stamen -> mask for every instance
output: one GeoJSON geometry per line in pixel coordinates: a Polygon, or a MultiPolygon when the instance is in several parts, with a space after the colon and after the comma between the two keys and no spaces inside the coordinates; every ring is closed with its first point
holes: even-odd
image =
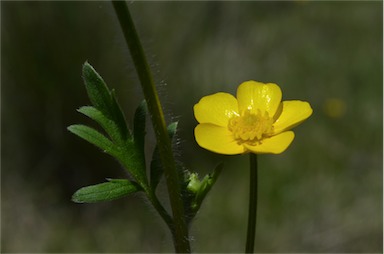
{"type": "Polygon", "coordinates": [[[238,116],[235,116],[230,119],[228,125],[228,129],[233,133],[234,137],[238,142],[239,144],[244,143],[255,145],[260,144],[264,138],[270,136],[273,131],[273,119],[269,117],[269,113],[265,111],[264,114],[258,109],[256,114],[250,112],[250,110],[246,110],[238,116]]]}

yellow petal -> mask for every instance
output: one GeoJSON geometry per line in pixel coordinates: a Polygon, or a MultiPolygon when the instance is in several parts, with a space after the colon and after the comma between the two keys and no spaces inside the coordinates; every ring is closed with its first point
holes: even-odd
{"type": "Polygon", "coordinates": [[[208,150],[216,153],[223,154],[231,155],[244,153],[245,149],[242,145],[238,145],[236,141],[234,140],[233,135],[227,128],[211,124],[205,124],[200,124],[196,126],[195,131],[195,137],[198,144],[202,147],[208,150]]]}
{"type": "Polygon", "coordinates": [[[253,146],[246,144],[243,145],[251,152],[259,154],[268,153],[275,154],[279,154],[285,151],[294,139],[294,133],[291,131],[287,131],[272,137],[268,138],[262,140],[262,144],[256,145],[257,146],[253,146]]]}
{"type": "Polygon", "coordinates": [[[277,119],[273,125],[274,127],[274,133],[279,133],[290,129],[296,126],[302,122],[306,119],[311,115],[313,111],[309,103],[304,101],[293,100],[291,101],[283,101],[280,115],[277,119]]]}
{"type": "Polygon", "coordinates": [[[270,83],[265,84],[260,82],[252,81],[246,81],[239,86],[237,92],[237,96],[239,111],[242,112],[248,109],[253,113],[257,113],[258,108],[263,112],[267,111],[270,117],[274,116],[277,110],[282,98],[282,93],[280,88],[276,84],[270,83]]]}
{"type": "Polygon", "coordinates": [[[200,123],[210,123],[224,127],[227,127],[229,118],[231,118],[234,114],[238,114],[238,104],[236,99],[232,94],[224,93],[220,92],[215,94],[203,97],[194,107],[194,113],[196,120],[200,123]]]}

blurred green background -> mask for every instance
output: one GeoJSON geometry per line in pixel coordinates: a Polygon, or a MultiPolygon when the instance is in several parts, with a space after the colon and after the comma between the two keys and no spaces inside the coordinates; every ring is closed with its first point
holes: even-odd
{"type": "MultiPolygon", "coordinates": [[[[218,156],[198,147],[193,138],[194,119],[192,107],[203,96],[220,91],[234,93],[241,82],[251,79],[280,84],[284,100],[297,99],[309,101],[314,109],[314,116],[296,129],[296,139],[284,154],[259,156],[259,205],[256,252],[382,252],[383,244],[383,170],[383,101],[382,2],[134,2],[129,4],[157,82],[168,120],[180,120],[178,157],[188,167],[204,176],[220,161],[226,163],[223,172],[204,204],[191,229],[192,244],[194,252],[242,252],[245,244],[248,180],[248,156],[218,156]]],[[[137,78],[117,20],[109,2],[2,2],[1,7],[1,203],[1,252],[173,252],[170,237],[163,223],[140,195],[102,204],[82,205],[71,203],[70,196],[80,187],[101,182],[106,178],[124,177],[125,173],[112,158],[66,131],[66,126],[75,123],[91,123],[75,110],[89,103],[81,76],[82,65],[87,59],[102,76],[110,87],[115,88],[129,120],[143,98],[137,78]]],[[[148,127],[147,150],[149,155],[154,145],[153,135],[148,127]]],[[[164,188],[159,195],[166,197],[164,188]]]]}

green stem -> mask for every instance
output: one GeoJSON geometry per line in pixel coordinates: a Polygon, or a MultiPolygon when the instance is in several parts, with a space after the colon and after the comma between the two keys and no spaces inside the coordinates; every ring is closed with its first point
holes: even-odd
{"type": "Polygon", "coordinates": [[[171,141],[168,135],[165,119],[161,105],[154,83],[149,66],[146,60],[144,52],[129,11],[125,1],[112,1],[112,3],[120,23],[137,72],[148,107],[150,114],[158,145],[162,164],[164,167],[164,173],[166,180],[173,216],[174,224],[174,243],[176,252],[181,253],[190,253],[190,248],[187,225],[185,219],[185,214],[181,196],[180,181],[172,151],[171,141]]]}
{"type": "Polygon", "coordinates": [[[156,196],[152,191],[151,193],[147,193],[147,196],[154,207],[158,212],[165,222],[169,228],[172,233],[173,236],[174,234],[174,228],[175,230],[174,224],[172,219],[168,213],[162,205],[156,196]]]}
{"type": "Polygon", "coordinates": [[[255,236],[256,228],[257,206],[257,177],[258,179],[257,155],[252,153],[250,155],[250,182],[249,203],[248,224],[246,246],[245,253],[253,253],[254,249],[255,236]]]}

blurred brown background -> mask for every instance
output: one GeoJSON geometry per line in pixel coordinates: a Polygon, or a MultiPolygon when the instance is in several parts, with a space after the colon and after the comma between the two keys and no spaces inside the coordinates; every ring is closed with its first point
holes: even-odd
{"type": "MultiPolygon", "coordinates": [[[[129,5],[157,81],[168,120],[179,120],[179,158],[188,167],[204,176],[221,160],[225,163],[224,171],[208,197],[191,229],[192,245],[195,252],[242,252],[245,244],[248,178],[248,157],[215,155],[198,147],[193,138],[194,119],[192,107],[203,96],[220,91],[234,93],[241,82],[251,79],[279,84],[283,91],[283,99],[299,99],[309,101],[315,110],[313,116],[296,130],[296,139],[284,154],[259,156],[260,177],[256,252],[382,252],[383,243],[382,194],[383,133],[382,48],[382,2],[326,2],[296,1],[291,2],[134,2],[129,5]]],[[[2,2],[1,7],[1,202],[1,252],[172,252],[173,248],[165,225],[146,204],[140,195],[102,204],[82,205],[71,203],[70,196],[80,187],[101,182],[106,178],[124,177],[124,172],[114,160],[91,145],[69,133],[65,128],[72,123],[91,123],[75,110],[89,103],[81,77],[82,64],[87,60],[92,64],[110,86],[116,89],[119,99],[130,121],[137,105],[143,98],[133,66],[110,2],[2,2]]],[[[150,155],[154,142],[153,135],[149,133],[147,151],[150,155]]],[[[159,194],[166,198],[164,188],[159,194]]]]}

